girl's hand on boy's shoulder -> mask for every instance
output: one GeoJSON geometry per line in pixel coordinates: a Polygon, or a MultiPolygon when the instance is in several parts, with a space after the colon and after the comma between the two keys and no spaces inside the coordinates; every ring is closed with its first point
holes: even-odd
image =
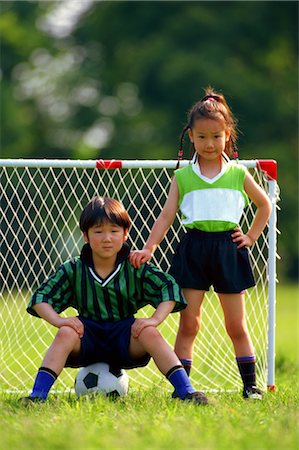
{"type": "Polygon", "coordinates": [[[79,317],[69,317],[65,318],[60,318],[58,326],[58,328],[61,328],[63,326],[68,326],[74,329],[78,334],[80,338],[83,336],[84,332],[84,326],[82,322],[77,318],[79,317]]]}
{"type": "Polygon", "coordinates": [[[151,252],[147,249],[142,249],[144,250],[139,250],[131,251],[129,256],[129,260],[131,264],[134,268],[140,268],[140,266],[150,260],[152,256],[151,252]]]}
{"type": "Polygon", "coordinates": [[[250,247],[254,242],[251,238],[251,237],[246,234],[243,234],[242,230],[238,227],[237,227],[232,231],[234,231],[231,236],[232,236],[232,240],[233,242],[238,244],[237,247],[238,249],[244,247],[250,247]]]}
{"type": "Polygon", "coordinates": [[[143,329],[150,326],[154,326],[155,327],[159,325],[159,321],[154,318],[148,318],[142,319],[138,318],[140,319],[136,319],[131,328],[131,333],[134,338],[138,338],[138,337],[143,329]]]}

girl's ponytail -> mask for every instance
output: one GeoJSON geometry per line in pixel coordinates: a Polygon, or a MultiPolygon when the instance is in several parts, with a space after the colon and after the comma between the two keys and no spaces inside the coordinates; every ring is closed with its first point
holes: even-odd
{"type": "Polygon", "coordinates": [[[178,161],[177,162],[176,169],[178,169],[180,165],[180,162],[183,158],[183,147],[185,135],[187,131],[189,128],[189,124],[187,124],[184,128],[181,134],[180,139],[180,147],[178,153],[178,158],[177,156],[178,161]]]}

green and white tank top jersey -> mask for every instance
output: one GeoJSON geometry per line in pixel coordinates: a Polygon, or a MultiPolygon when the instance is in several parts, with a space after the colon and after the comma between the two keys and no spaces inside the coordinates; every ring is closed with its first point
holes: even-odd
{"type": "Polygon", "coordinates": [[[227,231],[237,227],[244,209],[248,204],[248,198],[244,188],[244,181],[246,174],[246,168],[233,161],[223,164],[221,172],[211,179],[202,175],[197,160],[193,160],[189,165],[181,169],[175,170],[175,176],[177,181],[179,192],[179,206],[182,216],[182,223],[187,227],[209,232],[227,231]]]}

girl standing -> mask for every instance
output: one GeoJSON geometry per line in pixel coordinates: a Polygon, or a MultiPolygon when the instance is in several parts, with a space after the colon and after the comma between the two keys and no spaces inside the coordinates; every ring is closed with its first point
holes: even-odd
{"type": "Polygon", "coordinates": [[[212,286],[217,294],[224,313],[225,325],[233,344],[237,363],[244,386],[243,398],[262,398],[262,392],[256,387],[255,354],[252,342],[247,328],[245,314],[244,290],[255,285],[247,248],[255,242],[263,231],[271,211],[271,203],[265,192],[254,180],[247,170],[229,159],[232,154],[236,155],[236,121],[223,95],[215,92],[207,87],[205,96],[190,109],[188,121],[182,133],[178,160],[182,159],[184,135],[188,132],[192,150],[192,159],[189,165],[175,171],[167,200],[142,251],[133,251],[130,256],[131,263],[137,267],[149,260],[174,220],[178,209],[180,209],[187,232],[178,246],[172,261],[170,272],[182,288],[188,304],[187,308],[181,312],[179,328],[175,345],[175,351],[189,376],[195,339],[200,328],[202,305],[205,293],[212,286]],[[243,209],[248,205],[248,196],[256,207],[256,215],[247,233],[243,234],[239,224],[243,209]]]}

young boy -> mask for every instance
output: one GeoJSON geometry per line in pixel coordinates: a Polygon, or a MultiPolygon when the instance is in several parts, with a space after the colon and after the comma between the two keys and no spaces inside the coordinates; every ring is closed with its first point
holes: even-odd
{"type": "Polygon", "coordinates": [[[167,316],[170,312],[179,311],[186,307],[186,303],[177,284],[171,276],[162,272],[152,265],[146,264],[137,269],[130,265],[128,258],[130,250],[126,242],[131,222],[127,212],[121,203],[114,199],[94,197],[84,209],[80,218],[80,227],[86,244],[82,247],[81,255],[62,264],[54,274],[34,292],[27,309],[30,314],[42,318],[59,329],[47,353],[37,374],[31,395],[20,400],[26,404],[38,401],[44,403],[52,386],[64,367],[79,367],[102,361],[117,367],[126,369],[144,366],[153,358],[158,368],[175,388],[181,400],[202,404],[207,404],[207,399],[202,392],[196,392],[178,358],[156,328],[167,316]],[[157,308],[151,317],[134,319],[135,312],[147,304],[157,308]],[[78,312],[78,317],[61,318],[60,313],[72,305],[78,312]]]}

